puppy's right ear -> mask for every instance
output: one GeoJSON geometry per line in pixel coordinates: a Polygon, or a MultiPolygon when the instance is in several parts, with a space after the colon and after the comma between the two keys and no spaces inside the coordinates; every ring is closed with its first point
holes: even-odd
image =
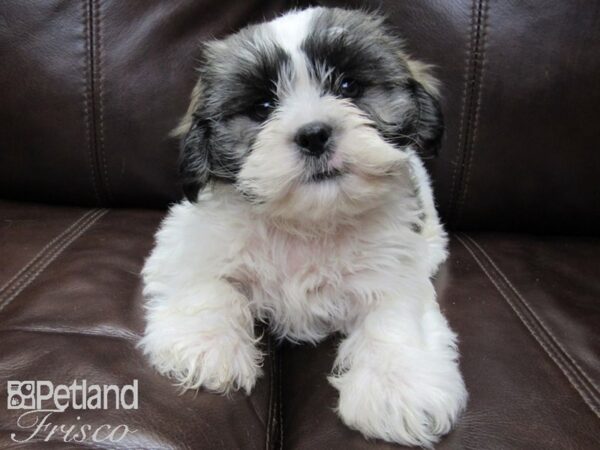
{"type": "Polygon", "coordinates": [[[208,184],[210,177],[210,172],[209,127],[207,121],[200,118],[194,117],[191,127],[181,144],[181,150],[179,164],[179,173],[181,178],[183,193],[188,200],[193,202],[197,200],[198,193],[208,184]]]}
{"type": "Polygon", "coordinates": [[[198,81],[193,90],[190,103],[187,111],[177,127],[171,132],[171,136],[181,138],[181,146],[179,164],[179,171],[184,195],[190,201],[196,201],[199,192],[208,182],[210,178],[210,152],[209,147],[210,127],[208,121],[202,117],[199,108],[201,107],[203,91],[201,80],[198,81]]]}

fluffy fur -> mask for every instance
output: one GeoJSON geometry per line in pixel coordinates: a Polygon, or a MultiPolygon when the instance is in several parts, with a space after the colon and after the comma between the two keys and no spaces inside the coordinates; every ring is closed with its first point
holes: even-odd
{"type": "Polygon", "coordinates": [[[156,245],[143,270],[148,323],[140,345],[154,366],[186,389],[201,388],[224,393],[236,388],[250,392],[261,373],[261,356],[254,330],[255,320],[266,322],[277,337],[314,344],[335,331],[344,335],[330,380],[339,393],[338,414],[344,422],[367,436],[410,445],[430,446],[449,430],[465,406],[467,395],[457,362],[456,338],[441,314],[430,279],[446,256],[446,236],[436,213],[430,183],[420,157],[436,153],[443,129],[435,82],[424,65],[409,58],[399,40],[378,15],[335,9],[314,8],[287,14],[271,22],[246,28],[231,37],[205,45],[199,79],[188,112],[177,131],[183,137],[181,171],[187,199],[172,207],[156,236],[156,245]],[[326,124],[331,133],[320,156],[304,154],[295,136],[306,123],[326,124]]]}

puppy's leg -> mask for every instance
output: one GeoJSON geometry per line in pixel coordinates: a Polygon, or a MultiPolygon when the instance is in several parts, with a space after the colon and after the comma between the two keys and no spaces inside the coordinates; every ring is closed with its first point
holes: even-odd
{"type": "Polygon", "coordinates": [[[419,196],[423,211],[423,226],[421,232],[428,245],[428,264],[430,276],[433,276],[437,271],[441,263],[445,261],[448,255],[447,249],[448,237],[440,221],[435,205],[433,193],[430,178],[421,160],[412,150],[409,154],[409,160],[411,171],[417,194],[419,196]]]}
{"type": "Polygon", "coordinates": [[[425,278],[419,285],[413,285],[395,298],[382,299],[350,332],[340,346],[334,374],[329,380],[339,391],[338,414],[347,425],[360,431],[366,436],[407,445],[418,445],[429,447],[451,428],[466,403],[467,395],[457,362],[458,357],[454,333],[450,330],[435,301],[433,285],[425,278]]]}
{"type": "Polygon", "coordinates": [[[202,387],[215,392],[225,392],[242,388],[249,392],[260,373],[261,353],[255,345],[254,324],[247,298],[226,280],[225,258],[228,253],[228,244],[237,231],[226,228],[221,222],[228,224],[215,211],[222,211],[221,207],[210,202],[203,203],[201,207],[187,201],[172,207],[156,235],[156,245],[142,271],[146,304],[146,329],[140,345],[154,366],[163,374],[171,377],[184,388],[191,389],[202,387]]]}
{"type": "Polygon", "coordinates": [[[261,354],[254,344],[256,340],[253,334],[253,320],[245,297],[224,280],[181,280],[181,285],[171,292],[151,295],[147,307],[147,324],[144,336],[140,343],[144,352],[159,372],[174,379],[185,389],[196,389],[202,386],[210,391],[225,392],[242,388],[250,393],[260,372],[261,354]]]}

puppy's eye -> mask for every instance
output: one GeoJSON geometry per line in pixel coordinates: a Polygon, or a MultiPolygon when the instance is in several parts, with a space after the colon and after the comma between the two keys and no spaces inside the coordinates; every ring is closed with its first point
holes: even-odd
{"type": "Polygon", "coordinates": [[[263,121],[267,119],[269,115],[272,111],[274,109],[275,105],[274,101],[267,99],[263,99],[258,102],[254,104],[250,111],[250,116],[254,119],[259,121],[263,121]]]}
{"type": "Polygon", "coordinates": [[[363,88],[357,81],[350,78],[344,78],[340,81],[339,88],[339,94],[347,98],[354,98],[359,97],[362,93],[363,88]]]}

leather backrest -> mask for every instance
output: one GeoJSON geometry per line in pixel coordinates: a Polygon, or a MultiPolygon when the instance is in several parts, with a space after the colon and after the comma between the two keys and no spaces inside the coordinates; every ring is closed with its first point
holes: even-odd
{"type": "Polygon", "coordinates": [[[0,3],[0,172],[0,195],[7,198],[86,205],[163,207],[181,197],[176,175],[179,143],[168,136],[187,108],[191,91],[196,80],[195,67],[200,41],[230,33],[252,21],[259,21],[284,9],[284,2],[276,0],[155,0],[133,1],[111,0],[28,0],[0,3]]]}
{"type": "MultiPolygon", "coordinates": [[[[293,6],[289,1],[184,0],[127,2],[117,0],[59,1],[43,0],[0,3],[0,193],[3,197],[65,203],[123,206],[162,206],[180,197],[175,168],[178,144],[167,136],[186,107],[194,81],[198,42],[213,36],[222,36],[250,22],[268,18],[293,6]]],[[[412,54],[437,66],[437,74],[443,83],[443,105],[447,129],[439,158],[428,162],[442,216],[451,228],[595,234],[600,228],[600,30],[600,0],[566,0],[506,2],[499,0],[388,0],[372,2],[348,1],[294,2],[298,6],[315,4],[380,8],[405,38],[412,54]]]]}

